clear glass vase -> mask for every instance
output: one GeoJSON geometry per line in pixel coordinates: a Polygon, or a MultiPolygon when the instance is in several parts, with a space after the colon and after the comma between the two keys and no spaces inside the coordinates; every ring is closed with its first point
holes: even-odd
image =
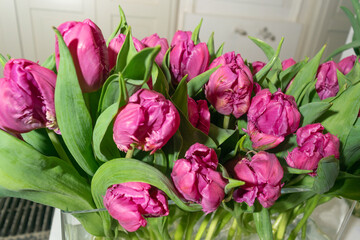
{"type": "MultiPolygon", "coordinates": [[[[356,202],[350,202],[340,199],[335,198],[330,201],[317,207],[307,222],[306,231],[306,240],[333,240],[348,239],[344,233],[349,219],[354,209],[356,202]]],[[[94,213],[95,212],[105,210],[93,210],[91,211],[61,212],[62,235],[64,240],[96,240],[105,239],[105,238],[93,236],[86,231],[78,220],[73,215],[94,213]]],[[[212,239],[219,240],[228,239],[229,233],[235,220],[232,218],[228,220],[216,234],[217,235],[210,238],[208,233],[213,220],[213,216],[209,219],[208,223],[200,238],[198,237],[198,233],[200,230],[206,216],[203,215],[192,228],[192,233],[190,239],[212,239]]],[[[156,239],[160,236],[148,236],[143,234],[149,232],[145,229],[141,234],[134,233],[130,236],[121,237],[115,238],[120,240],[125,239],[156,239]]],[[[255,240],[259,239],[256,233],[252,233],[250,232],[243,232],[239,235],[234,235],[234,239],[249,240],[255,240]]],[[[173,238],[176,233],[180,221],[173,221],[168,227],[170,238],[173,238]]],[[[300,214],[288,227],[284,238],[287,239],[287,238],[291,231],[301,219],[302,215],[300,214]]],[[[302,239],[299,235],[296,239],[302,239]]]]}

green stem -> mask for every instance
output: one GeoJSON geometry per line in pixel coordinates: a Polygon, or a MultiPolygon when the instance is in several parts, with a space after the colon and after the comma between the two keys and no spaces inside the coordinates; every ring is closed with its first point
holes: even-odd
{"type": "Polygon", "coordinates": [[[51,131],[47,129],[47,132],[50,139],[54,147],[58,154],[61,159],[67,162],[72,166],[74,166],[73,165],[71,161],[68,157],[66,153],[66,152],[62,146],[62,145],[58,138],[57,134],[52,131],[51,131]]]}
{"type": "Polygon", "coordinates": [[[231,115],[226,115],[225,117],[224,115],[223,123],[223,127],[224,129],[228,129],[229,128],[230,116],[231,115]]]}
{"type": "Polygon", "coordinates": [[[227,240],[232,240],[235,234],[237,226],[237,222],[235,217],[233,221],[233,222],[228,232],[228,235],[227,240]]]}
{"type": "Polygon", "coordinates": [[[302,231],[301,238],[303,240],[307,239],[306,238],[307,224],[304,224],[301,231],[302,231]]]}
{"type": "Polygon", "coordinates": [[[176,232],[175,230],[174,240],[181,240],[183,238],[188,219],[188,216],[183,216],[180,221],[180,223],[177,227],[176,232]]]}
{"type": "Polygon", "coordinates": [[[135,148],[134,144],[131,144],[130,147],[127,152],[125,158],[132,158],[132,156],[134,152],[135,148]]]}
{"type": "Polygon", "coordinates": [[[195,237],[195,240],[200,240],[203,234],[206,229],[208,223],[211,217],[211,214],[210,214],[206,215],[206,216],[201,224],[197,233],[195,237]]]}
{"type": "Polygon", "coordinates": [[[275,235],[275,239],[278,240],[284,239],[284,235],[289,221],[289,219],[292,213],[292,210],[291,210],[279,214],[278,218],[273,226],[276,231],[275,235]],[[279,219],[279,223],[278,221],[279,219]]]}
{"type": "Polygon", "coordinates": [[[321,197],[320,195],[315,195],[312,199],[308,200],[308,204],[306,206],[306,210],[305,210],[303,218],[301,219],[297,225],[292,231],[289,236],[288,240],[294,240],[305,223],[306,225],[307,220],[310,216],[316,207],[321,197]]]}
{"type": "Polygon", "coordinates": [[[222,214],[221,213],[221,209],[218,209],[215,213],[213,218],[208,229],[207,236],[206,234],[205,240],[209,240],[213,239],[213,235],[216,229],[218,223],[221,218],[222,214]]]}
{"type": "Polygon", "coordinates": [[[194,227],[196,223],[203,213],[202,212],[199,212],[195,213],[188,213],[188,223],[186,229],[185,240],[192,240],[192,236],[194,228],[194,227]]]}

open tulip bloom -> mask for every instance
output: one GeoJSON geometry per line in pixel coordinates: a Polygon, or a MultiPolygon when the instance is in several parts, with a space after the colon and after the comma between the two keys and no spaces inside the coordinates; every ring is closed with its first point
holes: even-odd
{"type": "Polygon", "coordinates": [[[265,53],[269,60],[249,62],[239,49],[222,54],[222,47],[215,49],[213,35],[206,43],[199,40],[200,23],[194,31],[177,31],[172,39],[163,38],[155,33],[141,40],[132,34],[121,9],[119,26],[106,43],[100,29],[91,20],[66,22],[54,29],[56,40],[54,52],[45,62],[39,63],[24,59],[8,59],[0,55],[0,61],[4,67],[4,77],[0,79],[0,196],[20,197],[55,207],[73,214],[90,234],[107,239],[181,239],[215,238],[226,227],[227,239],[237,239],[248,234],[258,234],[261,239],[295,239],[306,227],[307,221],[316,206],[335,197],[359,201],[360,155],[360,121],[358,117],[360,105],[360,64],[355,55],[338,62],[333,61],[321,62],[324,47],[312,58],[298,61],[279,58],[282,40],[276,50],[263,41],[251,38],[265,53]],[[292,223],[301,213],[303,220],[292,223]]]}

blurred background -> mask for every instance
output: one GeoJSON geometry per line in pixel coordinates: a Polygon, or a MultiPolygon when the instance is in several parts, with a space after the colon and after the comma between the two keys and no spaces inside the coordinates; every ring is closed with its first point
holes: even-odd
{"type": "Polygon", "coordinates": [[[60,0],[0,0],[0,52],[4,55],[8,54],[14,58],[25,58],[42,63],[46,58],[54,52],[54,33],[51,27],[58,26],[63,22],[72,20],[81,21],[89,17],[101,28],[106,40],[119,22],[118,4],[121,5],[126,15],[128,23],[132,26],[134,37],[141,39],[156,32],[162,37],[167,37],[170,41],[176,29],[187,30],[193,30],[203,17],[203,22],[200,34],[201,41],[207,41],[211,33],[215,32],[215,42],[216,48],[225,42],[224,51],[234,51],[241,54],[243,58],[252,61],[260,60],[265,61],[265,56],[259,48],[249,40],[248,36],[259,38],[276,47],[282,36],[285,40],[280,54],[281,60],[292,57],[297,61],[307,56],[312,58],[326,42],[327,46],[324,56],[329,55],[331,51],[345,43],[350,29],[350,23],[339,6],[346,6],[352,9],[350,0],[206,0],[60,0]]]}

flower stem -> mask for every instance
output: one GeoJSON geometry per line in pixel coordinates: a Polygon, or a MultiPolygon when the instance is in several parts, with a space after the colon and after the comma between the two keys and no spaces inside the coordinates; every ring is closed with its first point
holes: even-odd
{"type": "Polygon", "coordinates": [[[134,144],[131,144],[130,147],[127,152],[125,158],[132,158],[132,156],[134,152],[135,147],[134,144]]]}
{"type": "Polygon", "coordinates": [[[208,229],[207,236],[206,234],[205,240],[209,240],[213,239],[213,235],[216,229],[217,225],[219,221],[222,216],[220,207],[215,213],[208,229]]]}
{"type": "Polygon", "coordinates": [[[211,214],[210,214],[206,215],[206,216],[201,224],[197,233],[195,237],[195,240],[200,240],[203,234],[206,229],[208,223],[211,217],[211,214]]]}
{"type": "Polygon", "coordinates": [[[237,222],[235,217],[233,221],[233,222],[228,232],[228,235],[227,240],[232,240],[235,234],[237,226],[237,222]]]}
{"type": "Polygon", "coordinates": [[[224,129],[228,129],[229,127],[230,119],[230,115],[226,115],[225,117],[224,115],[223,123],[223,127],[224,129]]]}
{"type": "Polygon", "coordinates": [[[199,212],[195,213],[188,213],[188,223],[186,227],[186,229],[185,240],[190,240],[192,239],[192,235],[194,228],[194,227],[196,223],[203,213],[202,212],[199,212]]]}
{"type": "Polygon", "coordinates": [[[321,197],[319,194],[317,195],[315,195],[312,199],[308,200],[308,203],[305,210],[303,218],[301,219],[297,225],[292,231],[289,236],[288,240],[294,240],[305,223],[306,225],[307,220],[310,216],[316,207],[321,197]]]}
{"type": "Polygon", "coordinates": [[[280,213],[274,225],[273,225],[276,230],[275,237],[276,240],[279,240],[284,239],[284,236],[290,216],[291,216],[292,210],[288,211],[285,212],[281,213],[280,213]]]}
{"type": "Polygon", "coordinates": [[[66,153],[66,152],[62,146],[62,145],[58,138],[56,133],[47,129],[47,132],[50,139],[54,147],[60,158],[68,163],[72,166],[73,166],[72,162],[71,161],[68,157],[66,153]]]}

